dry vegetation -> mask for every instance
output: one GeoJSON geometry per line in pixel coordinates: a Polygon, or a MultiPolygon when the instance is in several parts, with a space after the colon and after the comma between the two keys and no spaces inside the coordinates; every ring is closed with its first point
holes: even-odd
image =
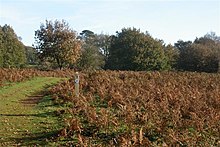
{"type": "Polygon", "coordinates": [[[60,136],[69,140],[67,145],[88,146],[169,146],[220,146],[220,74],[193,73],[179,72],[127,72],[105,71],[97,71],[99,72],[80,73],[80,88],[81,92],[78,99],[74,94],[74,79],[71,79],[52,88],[50,91],[54,99],[64,102],[71,102],[73,106],[69,109],[73,117],[66,120],[66,128],[60,131],[60,136]]]}
{"type": "Polygon", "coordinates": [[[46,71],[42,71],[34,69],[12,69],[0,68],[0,88],[6,82],[20,82],[37,76],[50,77],[70,77],[74,75],[74,71],[70,70],[62,70],[46,71]]]}
{"type": "MultiPolygon", "coordinates": [[[[69,111],[60,110],[56,112],[63,117],[64,113],[71,113],[70,117],[65,120],[66,127],[61,130],[58,139],[65,139],[67,146],[71,145],[82,146],[220,146],[220,74],[216,74],[177,72],[135,72],[97,71],[95,72],[80,73],[80,96],[76,97],[74,93],[74,79],[71,79],[51,88],[50,93],[55,100],[62,103],[70,103],[69,111]]],[[[29,79],[38,76],[67,77],[73,77],[74,72],[70,70],[59,71],[40,71],[33,69],[0,69],[0,86],[12,82],[17,82],[29,79]]]]}

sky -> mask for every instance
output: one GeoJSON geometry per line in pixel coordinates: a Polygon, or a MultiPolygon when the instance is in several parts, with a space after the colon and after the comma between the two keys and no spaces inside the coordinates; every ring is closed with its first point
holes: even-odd
{"type": "Polygon", "coordinates": [[[153,38],[162,39],[167,44],[173,44],[179,40],[189,41],[188,40],[193,41],[197,37],[201,37],[210,32],[214,32],[220,37],[220,0],[0,0],[0,25],[2,26],[6,24],[11,25],[18,37],[22,37],[22,41],[25,45],[30,46],[35,42],[34,35],[35,37],[35,31],[39,29],[41,24],[45,24],[45,20],[64,20],[69,23],[69,26],[74,30],[79,33],[85,30],[90,30],[98,34],[102,33],[110,35],[115,35],[117,30],[120,32],[122,28],[134,27],[141,30],[141,32],[148,32],[153,38]]]}

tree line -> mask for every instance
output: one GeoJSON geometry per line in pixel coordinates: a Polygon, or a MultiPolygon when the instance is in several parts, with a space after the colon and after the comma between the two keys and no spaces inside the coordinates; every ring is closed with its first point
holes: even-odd
{"type": "Polygon", "coordinates": [[[27,47],[23,45],[11,27],[7,25],[0,27],[0,67],[10,68],[11,67],[24,67],[28,65],[34,65],[42,69],[65,68],[72,68],[80,70],[96,70],[100,69],[144,71],[159,70],[176,70],[187,71],[210,72],[216,72],[220,71],[220,37],[213,32],[207,34],[202,37],[197,38],[193,41],[188,41],[178,40],[174,45],[166,44],[162,40],[154,38],[147,32],[142,32],[138,29],[134,28],[124,28],[120,31],[117,31],[115,35],[100,34],[96,34],[90,30],[84,30],[79,34],[70,28],[69,24],[65,20],[59,21],[60,20],[50,21],[46,20],[45,24],[41,24],[40,28],[35,31],[35,43],[33,47],[27,47]]]}
{"type": "Polygon", "coordinates": [[[0,26],[0,67],[9,68],[21,68],[26,66],[27,65],[36,64],[36,63],[38,59],[37,55],[37,51],[32,47],[26,46],[21,42],[21,37],[18,37],[11,26],[10,26],[6,24],[4,26],[0,26]]]}
{"type": "Polygon", "coordinates": [[[19,41],[19,39],[12,28],[13,27],[7,26],[9,25],[4,25],[2,28],[0,25],[0,66],[3,67],[9,68],[12,67],[20,67],[24,65],[25,63],[26,56],[25,55],[25,48],[23,44],[19,41]]]}

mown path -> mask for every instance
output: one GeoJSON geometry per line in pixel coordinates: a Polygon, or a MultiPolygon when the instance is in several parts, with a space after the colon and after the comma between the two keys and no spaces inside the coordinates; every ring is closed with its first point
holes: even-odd
{"type": "Polygon", "coordinates": [[[10,86],[1,87],[0,90],[0,146],[28,146],[47,145],[48,137],[50,137],[57,133],[57,132],[61,127],[59,118],[55,115],[54,111],[57,111],[58,107],[54,105],[51,99],[42,95],[42,91],[43,91],[48,87],[56,83],[61,80],[61,78],[47,77],[38,77],[31,80],[19,83],[15,83],[10,86]]]}

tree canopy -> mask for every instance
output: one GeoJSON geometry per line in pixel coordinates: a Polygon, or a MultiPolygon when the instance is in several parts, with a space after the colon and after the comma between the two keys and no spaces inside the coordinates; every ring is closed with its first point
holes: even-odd
{"type": "Polygon", "coordinates": [[[19,39],[19,38],[14,31],[12,27],[8,25],[7,25],[2,26],[4,27],[0,26],[0,67],[10,68],[11,67],[21,67],[25,65],[26,63],[25,47],[19,39]]]}
{"type": "Polygon", "coordinates": [[[77,35],[75,31],[71,30],[69,26],[64,20],[60,21],[56,20],[54,22],[46,20],[46,24],[41,24],[40,29],[36,31],[35,32],[36,47],[38,50],[39,56],[41,60],[46,61],[44,60],[51,62],[61,69],[64,67],[67,67],[75,63],[79,59],[81,52],[81,44],[79,40],[77,39],[77,35]]]}
{"type": "Polygon", "coordinates": [[[62,69],[64,67],[75,67],[82,70],[87,69],[133,70],[138,71],[142,70],[146,71],[151,70],[172,70],[207,72],[220,72],[220,37],[213,32],[207,34],[202,37],[197,38],[193,41],[186,41],[180,40],[175,43],[174,46],[170,44],[167,45],[161,40],[153,38],[148,32],[142,32],[138,29],[134,28],[124,28],[119,32],[118,30],[115,35],[97,34],[90,30],[84,30],[78,34],[70,28],[68,23],[64,20],[60,21],[57,20],[51,21],[46,20],[45,24],[41,24],[39,29],[35,31],[35,46],[33,47],[22,45],[21,38],[16,35],[12,27],[8,25],[0,26],[0,67],[4,67],[8,68],[13,67],[22,67],[28,64],[36,65],[38,62],[40,69],[44,64],[48,67],[58,68],[62,69]]]}
{"type": "Polygon", "coordinates": [[[104,66],[107,59],[108,53],[109,41],[109,37],[108,35],[100,34],[96,34],[93,32],[89,30],[83,30],[80,34],[79,38],[81,39],[83,45],[82,46],[82,55],[79,62],[79,68],[84,69],[102,69],[104,66]]]}
{"type": "Polygon", "coordinates": [[[220,66],[220,38],[213,33],[209,33],[211,34],[207,34],[203,37],[197,38],[193,41],[195,42],[187,41],[185,42],[181,40],[179,41],[175,44],[176,48],[178,48],[180,53],[178,61],[178,68],[182,70],[194,71],[205,72],[216,72],[219,70],[220,66]]]}
{"type": "Polygon", "coordinates": [[[30,46],[25,46],[25,50],[27,61],[28,64],[32,65],[36,65],[38,63],[37,50],[34,48],[30,46]]]}
{"type": "Polygon", "coordinates": [[[168,64],[168,59],[165,54],[164,49],[162,42],[151,37],[147,32],[143,33],[139,30],[135,28],[125,28],[120,32],[116,32],[118,33],[114,36],[112,36],[112,37],[109,50],[109,57],[106,65],[108,69],[121,70],[160,70],[169,69],[170,67],[169,62],[168,64]]]}

